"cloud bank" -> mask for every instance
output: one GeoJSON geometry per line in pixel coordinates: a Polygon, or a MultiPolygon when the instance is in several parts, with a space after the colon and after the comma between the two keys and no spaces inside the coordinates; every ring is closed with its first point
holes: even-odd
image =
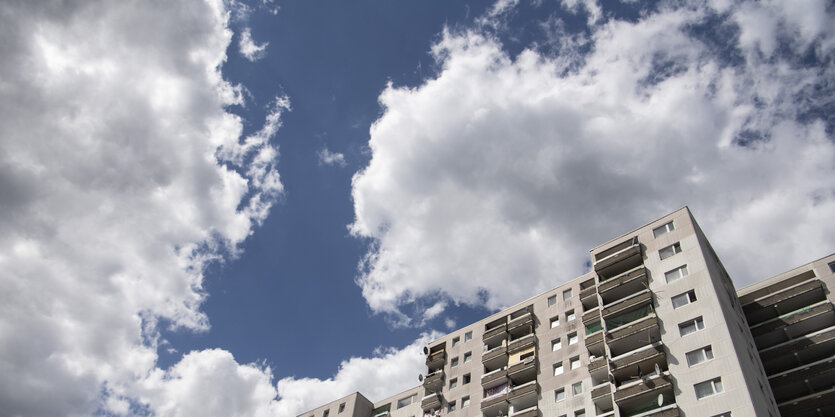
{"type": "Polygon", "coordinates": [[[130,2],[16,2],[3,4],[0,20],[0,198],[0,416],[67,416],[100,414],[215,415],[265,415],[274,394],[268,370],[256,365],[238,365],[227,351],[193,352],[167,372],[156,368],[160,326],[200,331],[209,329],[208,318],[198,309],[204,298],[202,271],[207,262],[228,258],[267,215],[282,187],[276,167],[278,151],[270,142],[279,127],[281,114],[290,106],[285,98],[276,98],[261,131],[242,138],[242,121],[225,108],[242,103],[241,88],[224,81],[220,71],[233,33],[228,29],[229,13],[222,2],[163,2],[152,7],[130,2]],[[204,401],[208,392],[216,394],[218,408],[204,401]],[[209,391],[210,382],[224,382],[209,391]]]}
{"type": "Polygon", "coordinates": [[[825,1],[808,1],[805,7],[789,7],[777,2],[705,5],[701,2],[646,11],[634,21],[600,18],[597,9],[568,1],[567,10],[591,10],[589,33],[568,33],[557,16],[542,20],[543,32],[551,35],[551,44],[534,45],[511,57],[490,24],[477,29],[445,32],[432,50],[439,69],[437,76],[414,88],[388,86],[378,98],[384,111],[370,130],[371,163],[353,177],[355,220],[349,229],[356,236],[370,239],[372,246],[360,267],[358,282],[371,309],[392,314],[401,322],[421,323],[420,315],[438,316],[436,309],[420,310],[438,299],[499,309],[586,272],[589,248],[688,204],[740,287],[828,253],[835,247],[835,147],[833,143],[833,45],[832,12],[825,1]]]}

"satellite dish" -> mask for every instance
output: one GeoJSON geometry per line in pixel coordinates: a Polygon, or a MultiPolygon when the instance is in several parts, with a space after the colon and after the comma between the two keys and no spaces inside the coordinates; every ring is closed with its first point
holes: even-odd
{"type": "Polygon", "coordinates": [[[655,373],[658,375],[662,374],[661,373],[661,369],[659,365],[659,364],[656,363],[655,366],[655,373]]]}
{"type": "Polygon", "coordinates": [[[427,346],[424,346],[423,350],[424,354],[428,355],[429,354],[429,350],[427,346]]]}
{"type": "Polygon", "coordinates": [[[657,399],[657,403],[659,407],[663,405],[664,401],[664,397],[663,394],[659,394],[657,399]]]}
{"type": "Polygon", "coordinates": [[[421,374],[419,374],[418,378],[419,382],[422,382],[424,379],[423,375],[421,374]]]}

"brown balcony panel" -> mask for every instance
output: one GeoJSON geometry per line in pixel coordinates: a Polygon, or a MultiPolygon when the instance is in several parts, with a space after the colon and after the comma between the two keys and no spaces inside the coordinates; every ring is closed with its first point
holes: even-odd
{"type": "Polygon", "coordinates": [[[739,298],[740,302],[743,306],[757,299],[765,296],[769,294],[775,293],[815,277],[815,274],[813,270],[808,270],[793,277],[783,280],[771,285],[752,292],[739,298]]]}
{"type": "Polygon", "coordinates": [[[814,304],[826,298],[823,284],[820,280],[815,279],[764,298],[750,303],[742,307],[750,326],[806,306],[814,304]]]}
{"type": "Polygon", "coordinates": [[[622,275],[602,282],[598,285],[598,292],[602,295],[606,294],[609,291],[620,286],[633,283],[637,281],[646,281],[646,268],[641,267],[628,272],[628,273],[622,275]]]}
{"type": "Polygon", "coordinates": [[[582,301],[590,297],[596,296],[597,292],[597,290],[596,286],[590,286],[590,287],[582,289],[580,292],[580,297],[581,301],[582,301]]]}
{"type": "Polygon", "coordinates": [[[496,380],[506,378],[507,374],[507,370],[504,370],[490,374],[484,375],[481,380],[482,385],[486,385],[496,380]]]}
{"type": "Polygon", "coordinates": [[[595,263],[594,270],[599,276],[608,278],[636,267],[642,264],[641,249],[639,245],[634,245],[623,251],[595,263]]]}
{"type": "Polygon", "coordinates": [[[503,394],[481,401],[481,409],[484,410],[496,406],[502,406],[506,407],[508,405],[507,400],[507,394],[503,394]]]}
{"type": "Polygon", "coordinates": [[[594,261],[598,262],[605,258],[609,257],[614,254],[636,245],[637,245],[637,237],[633,237],[628,239],[627,239],[618,244],[600,252],[594,255],[594,261]]]}
{"type": "Polygon", "coordinates": [[[604,396],[608,396],[611,392],[611,384],[608,384],[608,383],[598,388],[594,389],[593,389],[591,393],[591,397],[593,401],[599,398],[604,396]]]}
{"type": "Polygon", "coordinates": [[[604,319],[607,319],[622,313],[628,312],[630,310],[652,303],[652,294],[649,292],[644,293],[613,305],[602,310],[602,315],[604,319]]]}
{"type": "Polygon", "coordinates": [[[492,338],[498,335],[507,333],[506,332],[507,328],[506,324],[502,324],[502,325],[496,327],[492,329],[486,331],[483,336],[483,340],[487,340],[492,338]]]}
{"type": "MultiPolygon", "coordinates": [[[[666,359],[663,348],[659,347],[654,347],[652,348],[646,349],[616,360],[612,362],[612,368],[619,370],[647,361],[655,359],[665,361],[666,359]]],[[[646,372],[652,369],[646,368],[646,372]]]]}
{"type": "Polygon", "coordinates": [[[778,404],[778,408],[782,416],[790,416],[794,417],[835,415],[835,387],[798,398],[783,402],[778,404]]]}
{"type": "Polygon", "coordinates": [[[590,373],[592,373],[602,368],[607,366],[607,359],[604,357],[600,357],[596,358],[590,362],[588,368],[590,373]]]}
{"type": "Polygon", "coordinates": [[[786,370],[804,363],[812,362],[832,354],[835,349],[835,328],[817,334],[809,336],[803,336],[781,345],[761,351],[760,356],[767,374],[772,374],[786,370]]]}
{"type": "Polygon", "coordinates": [[[601,331],[590,335],[585,338],[585,344],[587,349],[591,352],[595,352],[600,350],[603,346],[604,336],[604,332],[601,331]]]}
{"type": "Polygon", "coordinates": [[[615,403],[619,403],[625,400],[647,393],[672,388],[671,382],[663,376],[651,377],[647,382],[641,382],[635,385],[625,388],[616,390],[614,394],[615,403]]]}
{"type": "Polygon", "coordinates": [[[519,373],[525,372],[530,370],[535,369],[537,364],[535,360],[528,361],[530,362],[524,361],[518,362],[512,365],[508,369],[508,375],[512,376],[513,375],[519,373]]]}
{"type": "Polygon", "coordinates": [[[520,413],[513,414],[511,417],[536,417],[540,414],[538,408],[534,408],[520,413]]]}
{"type": "Polygon", "coordinates": [[[446,359],[446,355],[444,351],[433,353],[427,356],[426,361],[426,366],[431,369],[437,368],[445,363],[446,359]]]}
{"type": "Polygon", "coordinates": [[[823,360],[816,363],[798,367],[792,370],[776,375],[770,377],[769,382],[774,392],[785,386],[795,384],[801,384],[810,379],[827,375],[826,380],[835,381],[835,368],[833,364],[835,357],[831,357],[827,360],[823,360]]]}
{"type": "Polygon", "coordinates": [[[432,409],[440,407],[442,402],[442,398],[439,394],[435,394],[427,397],[422,400],[421,405],[423,409],[432,409]]]}
{"type": "Polygon", "coordinates": [[[533,383],[531,384],[525,384],[524,386],[516,387],[511,390],[508,395],[508,401],[513,401],[513,400],[533,393],[538,394],[538,384],[533,383]]]}
{"type": "Polygon", "coordinates": [[[752,336],[757,337],[778,329],[798,323],[810,318],[833,311],[833,305],[830,303],[825,303],[811,308],[805,311],[783,318],[779,318],[762,324],[752,328],[751,330],[752,336]]]}
{"type": "Polygon", "coordinates": [[[440,372],[427,376],[424,380],[423,387],[428,391],[437,391],[438,389],[443,387],[444,381],[444,373],[440,372]]]}
{"type": "Polygon", "coordinates": [[[482,356],[482,362],[488,362],[501,356],[507,356],[507,351],[506,347],[500,347],[502,348],[497,348],[493,350],[489,351],[482,356]]]}
{"type": "Polygon", "coordinates": [[[536,338],[532,335],[530,335],[511,341],[508,345],[508,353],[513,353],[534,346],[536,342],[536,338]]]}
{"type": "Polygon", "coordinates": [[[509,331],[513,330],[526,325],[533,326],[533,318],[531,313],[526,313],[526,314],[510,321],[507,326],[509,331]]]}

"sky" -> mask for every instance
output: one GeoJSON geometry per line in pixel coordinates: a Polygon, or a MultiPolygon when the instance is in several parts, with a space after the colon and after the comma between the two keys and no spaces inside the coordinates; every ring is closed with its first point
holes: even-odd
{"type": "Polygon", "coordinates": [[[414,386],[423,367],[422,347],[432,339],[587,272],[588,249],[684,206],[689,206],[739,288],[834,252],[835,243],[835,8],[826,0],[641,2],[612,0],[382,1],[181,0],[176,2],[6,1],[0,7],[0,411],[5,416],[293,416],[356,390],[376,401],[414,386]]]}

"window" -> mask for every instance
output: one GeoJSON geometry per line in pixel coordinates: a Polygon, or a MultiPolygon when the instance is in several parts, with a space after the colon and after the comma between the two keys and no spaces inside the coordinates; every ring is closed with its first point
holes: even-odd
{"type": "Polygon", "coordinates": [[[559,325],[559,317],[552,317],[550,320],[550,327],[553,328],[558,327],[559,325]]]}
{"type": "Polygon", "coordinates": [[[563,364],[560,362],[559,364],[555,364],[554,367],[554,376],[560,375],[563,374],[563,364]]]}
{"type": "Polygon", "coordinates": [[[654,238],[655,237],[656,238],[667,233],[672,231],[676,229],[675,228],[672,221],[668,223],[653,229],[654,238]]]}
{"type": "Polygon", "coordinates": [[[342,413],[344,411],[346,403],[341,403],[338,408],[338,413],[342,413]]]}
{"type": "Polygon", "coordinates": [[[830,267],[831,272],[835,273],[835,261],[828,263],[829,269],[830,267]]]}
{"type": "Polygon", "coordinates": [[[551,307],[555,305],[557,300],[556,295],[551,295],[553,296],[548,297],[547,301],[548,305],[548,307],[551,307]]]}
{"type": "Polygon", "coordinates": [[[325,410],[323,413],[323,417],[328,417],[329,413],[329,410],[325,410]]]}
{"type": "Polygon", "coordinates": [[[683,336],[693,333],[704,328],[703,317],[697,317],[697,318],[687,321],[683,323],[679,324],[680,333],[682,337],[683,336]]]}
{"type": "Polygon", "coordinates": [[[577,333],[575,332],[573,332],[568,335],[568,346],[576,344],[578,341],[577,333]]]}
{"type": "Polygon", "coordinates": [[[727,412],[723,413],[713,416],[711,417],[732,417],[731,412],[727,412]]]}
{"type": "Polygon", "coordinates": [[[672,298],[672,304],[674,309],[697,301],[694,289],[687,292],[673,297],[672,298]]]}
{"type": "Polygon", "coordinates": [[[407,406],[411,404],[415,401],[416,397],[416,394],[398,400],[397,405],[397,409],[399,409],[407,406]]]}
{"type": "Polygon", "coordinates": [[[576,317],[575,311],[573,309],[566,312],[566,321],[573,321],[576,317]]]}
{"type": "Polygon", "coordinates": [[[564,388],[560,388],[555,391],[555,401],[560,401],[565,400],[565,390],[564,388]]]}
{"type": "Polygon", "coordinates": [[[693,366],[700,363],[710,360],[714,358],[712,348],[709,344],[708,346],[686,353],[686,357],[688,366],[693,366]]]}
{"type": "Polygon", "coordinates": [[[659,250],[659,254],[661,261],[681,252],[680,242],[677,242],[672,245],[666,247],[659,250]]]}
{"type": "Polygon", "coordinates": [[[584,408],[583,410],[578,410],[574,412],[575,417],[585,417],[586,415],[584,408]]]}
{"type": "Polygon", "coordinates": [[[470,331],[465,333],[464,340],[466,342],[472,340],[472,331],[470,331]]]}
{"type": "Polygon", "coordinates": [[[459,364],[459,360],[458,357],[453,357],[455,358],[452,358],[450,363],[450,367],[454,367],[458,365],[459,364]]]}
{"type": "Polygon", "coordinates": [[[579,356],[576,356],[570,359],[570,368],[571,370],[578,369],[580,366],[580,361],[579,356]]]}
{"type": "Polygon", "coordinates": [[[723,391],[723,387],[722,385],[721,378],[716,378],[711,380],[696,384],[694,386],[697,399],[700,399],[723,391]]]}
{"type": "Polygon", "coordinates": [[[463,361],[465,363],[467,363],[471,361],[472,357],[472,353],[471,352],[467,352],[464,354],[463,361]]]}
{"type": "Polygon", "coordinates": [[[561,339],[557,338],[559,339],[552,340],[552,351],[556,351],[561,349],[561,339]]]}
{"type": "Polygon", "coordinates": [[[461,407],[462,409],[468,407],[470,404],[470,397],[468,396],[466,396],[461,399],[461,407]]]}
{"type": "Polygon", "coordinates": [[[452,401],[448,403],[448,407],[447,411],[450,412],[451,412],[455,411],[456,407],[456,401],[452,401]]]}
{"type": "Polygon", "coordinates": [[[452,339],[452,347],[454,347],[460,343],[460,337],[456,337],[452,339]]]}
{"type": "Polygon", "coordinates": [[[572,392],[574,396],[582,394],[583,390],[582,382],[577,382],[572,385],[572,392]]]}
{"type": "Polygon", "coordinates": [[[567,300],[571,298],[572,296],[572,289],[570,288],[568,289],[563,291],[563,300],[567,300]]]}
{"type": "Polygon", "coordinates": [[[465,374],[464,374],[462,378],[462,385],[465,385],[470,383],[471,381],[471,374],[469,373],[465,374]]]}
{"type": "Polygon", "coordinates": [[[457,378],[451,378],[449,382],[449,389],[452,389],[458,386],[458,382],[457,378]]]}
{"type": "Polygon", "coordinates": [[[688,275],[687,265],[683,265],[679,267],[665,273],[666,282],[669,283],[677,280],[687,275],[688,275]]]}

